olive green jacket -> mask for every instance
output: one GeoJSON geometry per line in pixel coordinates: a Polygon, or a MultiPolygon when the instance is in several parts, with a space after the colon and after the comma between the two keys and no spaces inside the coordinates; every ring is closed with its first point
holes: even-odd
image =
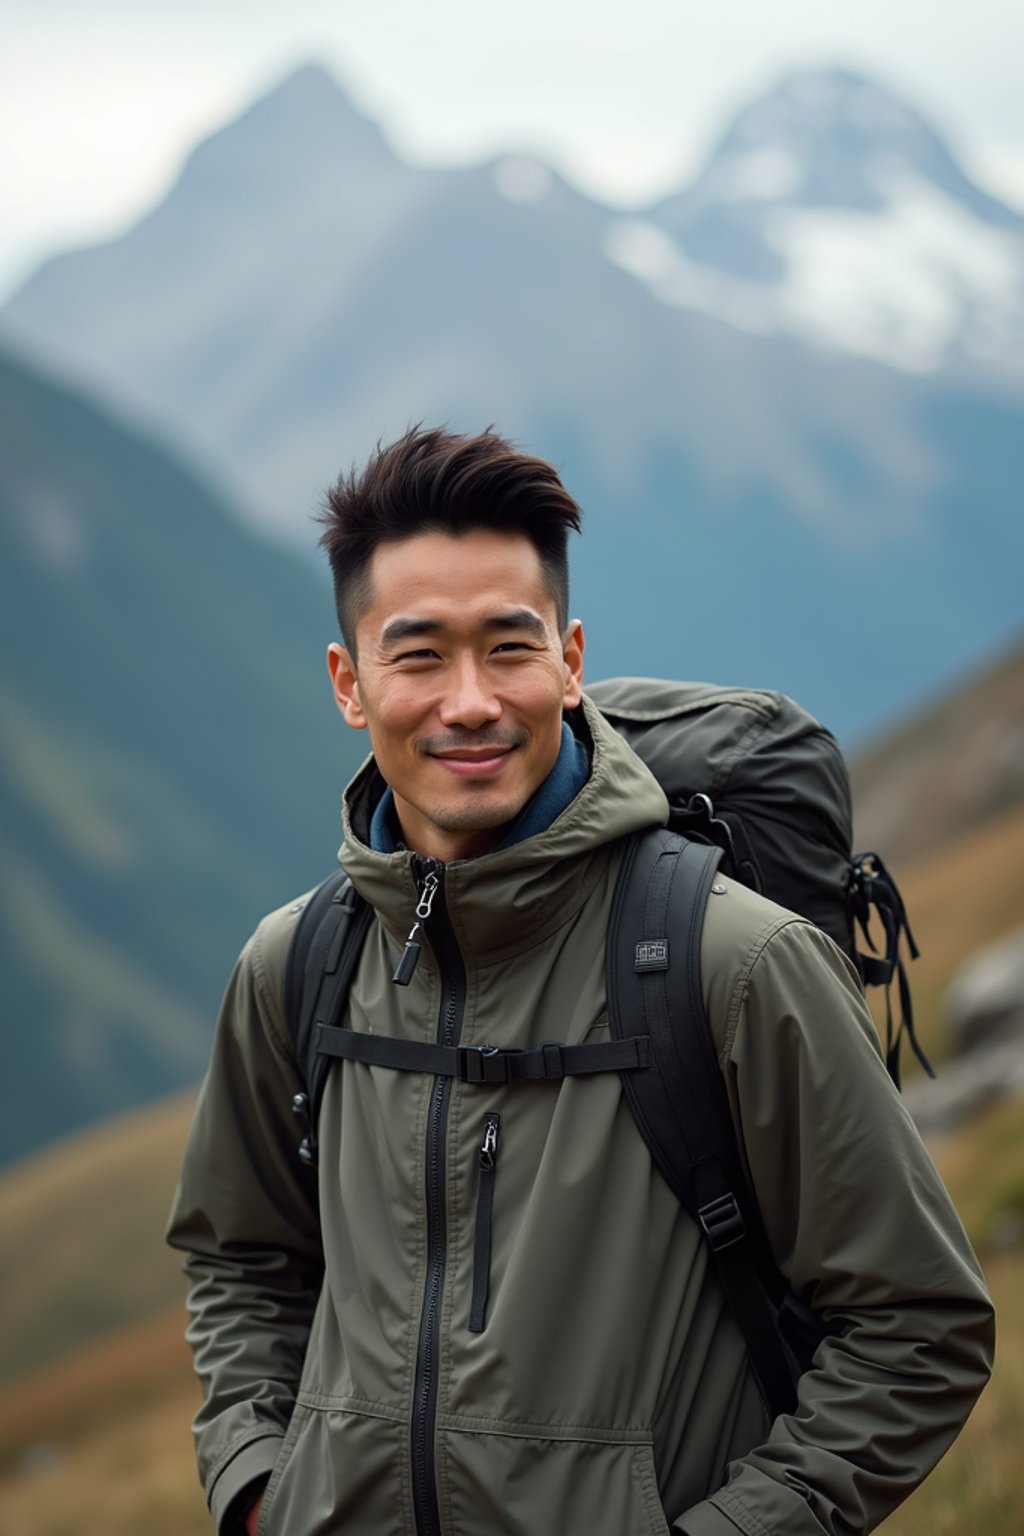
{"type": "MultiPolygon", "coordinates": [[[[993,1316],[978,1269],[951,1204],[885,1071],[858,985],[843,956],[817,929],[734,883],[708,899],[701,978],[734,1120],[776,1259],[794,1287],[834,1326],[800,1383],[798,1410],[770,1423],[700,1235],[652,1165],[615,1074],[490,1087],[348,1062],[331,1070],[320,1113],[318,1173],[301,1164],[291,1100],[299,1085],[283,1004],[284,963],[302,900],[266,917],[243,952],[228,988],[172,1214],[170,1241],[188,1253],[190,1339],[206,1399],[195,1423],[200,1468],[215,1523],[246,1484],[269,1475],[259,1530],[274,1536],[737,1536],[815,1536],[870,1531],[928,1472],[956,1435],[989,1373],[993,1316]],[[469,1328],[485,1184],[492,1202],[483,1315],[469,1328]],[[489,1127],[498,1140],[484,1181],[481,1155],[489,1127]]],[[[604,945],[623,836],[667,817],[661,788],[587,702],[594,752],[590,781],[545,833],[479,859],[444,866],[420,961],[407,988],[391,982],[420,895],[413,855],[370,851],[367,824],[380,780],[368,766],[346,792],[343,865],[375,912],[348,1004],[351,1029],[506,1048],[606,1038],[604,945]]]]}

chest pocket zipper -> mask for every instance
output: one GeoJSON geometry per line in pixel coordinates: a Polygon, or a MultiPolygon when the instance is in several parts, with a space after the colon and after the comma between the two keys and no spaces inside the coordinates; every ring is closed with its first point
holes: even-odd
{"type": "Polygon", "coordinates": [[[479,1176],[473,1263],[472,1294],[468,1327],[470,1331],[478,1333],[484,1330],[489,1288],[492,1235],[492,1218],[495,1174],[500,1126],[500,1115],[490,1111],[484,1116],[483,1134],[478,1156],[479,1176]]]}

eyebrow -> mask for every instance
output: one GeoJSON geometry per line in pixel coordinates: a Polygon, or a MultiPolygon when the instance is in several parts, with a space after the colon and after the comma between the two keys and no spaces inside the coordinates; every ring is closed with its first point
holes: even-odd
{"type": "MultiPolygon", "coordinates": [[[[544,621],[532,609],[522,607],[487,616],[482,622],[482,627],[488,631],[511,631],[527,634],[537,639],[546,639],[548,632],[544,621]]],[[[412,639],[435,635],[444,631],[447,627],[440,619],[396,617],[387,623],[381,633],[380,642],[381,647],[390,647],[412,639]]]]}

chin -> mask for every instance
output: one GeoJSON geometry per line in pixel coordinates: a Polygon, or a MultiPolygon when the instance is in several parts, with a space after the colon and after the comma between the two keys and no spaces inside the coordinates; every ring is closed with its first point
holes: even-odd
{"type": "Polygon", "coordinates": [[[526,798],[503,798],[500,802],[480,803],[465,803],[441,809],[435,813],[433,819],[437,825],[447,831],[482,832],[502,827],[516,818],[526,802],[526,798]]]}

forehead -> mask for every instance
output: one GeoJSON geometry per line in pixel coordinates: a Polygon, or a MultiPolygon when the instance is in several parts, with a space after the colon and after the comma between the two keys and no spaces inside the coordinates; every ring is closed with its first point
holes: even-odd
{"type": "Polygon", "coordinates": [[[375,639],[394,618],[431,619],[462,629],[482,623],[502,610],[530,608],[553,627],[557,627],[554,600],[547,589],[544,571],[537,550],[527,535],[502,533],[491,530],[474,530],[457,537],[437,531],[379,545],[370,562],[370,599],[358,623],[359,631],[375,639]]]}

